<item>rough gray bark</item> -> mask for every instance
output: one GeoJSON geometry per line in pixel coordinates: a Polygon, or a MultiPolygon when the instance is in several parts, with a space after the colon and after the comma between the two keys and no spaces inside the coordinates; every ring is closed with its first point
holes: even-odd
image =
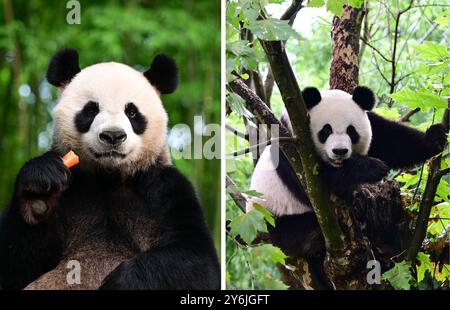
{"type": "Polygon", "coordinates": [[[332,39],[332,58],[330,74],[330,89],[340,89],[352,94],[354,89],[358,84],[359,61],[360,37],[361,27],[364,14],[364,10],[360,8],[356,9],[349,6],[345,6],[342,13],[341,17],[335,16],[333,20],[332,39]]]}

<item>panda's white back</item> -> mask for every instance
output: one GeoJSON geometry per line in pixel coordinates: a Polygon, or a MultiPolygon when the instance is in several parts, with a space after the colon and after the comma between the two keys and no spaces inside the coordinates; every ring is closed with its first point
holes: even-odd
{"type": "Polygon", "coordinates": [[[261,155],[255,168],[251,180],[250,189],[262,194],[264,195],[259,198],[253,197],[247,202],[246,211],[248,212],[253,209],[253,203],[257,203],[265,207],[268,211],[277,216],[297,214],[302,214],[313,211],[308,205],[303,202],[298,200],[292,192],[288,189],[279,176],[274,165],[272,158],[271,145],[268,145],[261,155]]]}

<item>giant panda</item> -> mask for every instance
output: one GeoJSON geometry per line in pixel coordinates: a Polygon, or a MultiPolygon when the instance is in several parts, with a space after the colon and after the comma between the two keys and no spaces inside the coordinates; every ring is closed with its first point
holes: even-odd
{"type": "MultiPolygon", "coordinates": [[[[320,161],[320,172],[334,194],[347,199],[358,184],[379,182],[393,168],[405,168],[424,161],[443,150],[446,139],[445,128],[440,124],[433,125],[424,133],[400,123],[388,120],[371,111],[376,102],[375,94],[368,88],[362,86],[355,88],[353,96],[341,90],[328,90],[321,93],[314,87],[306,88],[302,93],[308,111],[311,137],[320,161]]],[[[261,155],[255,167],[251,180],[250,188],[262,194],[262,197],[250,199],[247,203],[247,211],[252,210],[254,202],[262,205],[275,216],[275,228],[269,225],[269,232],[273,243],[278,246],[289,256],[306,258],[313,272],[313,285],[317,288],[330,288],[329,283],[324,282],[322,268],[325,251],[325,245],[322,233],[306,193],[282,152],[275,146],[267,146],[261,155]]],[[[291,123],[287,112],[283,111],[280,122],[292,131],[291,123]]]]}
{"type": "Polygon", "coordinates": [[[77,50],[63,49],[55,54],[48,65],[47,80],[60,89],[59,100],[53,111],[54,123],[54,136],[51,150],[27,162],[18,173],[12,198],[0,220],[0,286],[7,289],[220,289],[220,271],[215,249],[200,206],[192,185],[170,162],[167,143],[167,115],[159,95],[174,92],[178,82],[178,73],[175,61],[163,55],[156,56],[148,70],[142,73],[124,64],[109,62],[95,64],[80,70],[77,50]],[[64,166],[60,157],[70,149],[80,156],[79,165],[69,169],[64,166]],[[77,263],[80,271],[79,281],[69,275],[77,263]]]}

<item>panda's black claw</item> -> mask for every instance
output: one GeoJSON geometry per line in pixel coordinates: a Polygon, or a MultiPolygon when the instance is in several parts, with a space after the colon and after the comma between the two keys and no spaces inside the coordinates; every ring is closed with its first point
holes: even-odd
{"type": "Polygon", "coordinates": [[[20,171],[16,179],[15,192],[15,196],[19,203],[21,213],[25,221],[30,224],[36,224],[46,218],[52,213],[60,195],[69,185],[70,178],[71,174],[69,169],[64,165],[59,155],[54,152],[47,152],[41,156],[34,158],[26,163],[20,171]]]}
{"type": "Polygon", "coordinates": [[[441,152],[445,146],[445,145],[447,138],[447,134],[445,129],[443,125],[441,124],[435,124],[430,127],[426,132],[425,136],[426,142],[428,146],[429,151],[429,155],[430,157],[435,155],[441,152]]]}

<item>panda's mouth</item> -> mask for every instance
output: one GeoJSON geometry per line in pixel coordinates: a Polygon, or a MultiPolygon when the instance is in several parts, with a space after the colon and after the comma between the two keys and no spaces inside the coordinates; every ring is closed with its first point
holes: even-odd
{"type": "Polygon", "coordinates": [[[106,152],[95,152],[94,150],[90,149],[91,153],[93,154],[96,159],[105,158],[118,158],[122,159],[126,157],[127,155],[128,154],[122,153],[121,153],[115,150],[111,150],[106,152]]]}
{"type": "Polygon", "coordinates": [[[337,167],[343,166],[342,165],[345,159],[348,159],[346,158],[330,158],[328,157],[329,162],[334,166],[337,167]]]}

